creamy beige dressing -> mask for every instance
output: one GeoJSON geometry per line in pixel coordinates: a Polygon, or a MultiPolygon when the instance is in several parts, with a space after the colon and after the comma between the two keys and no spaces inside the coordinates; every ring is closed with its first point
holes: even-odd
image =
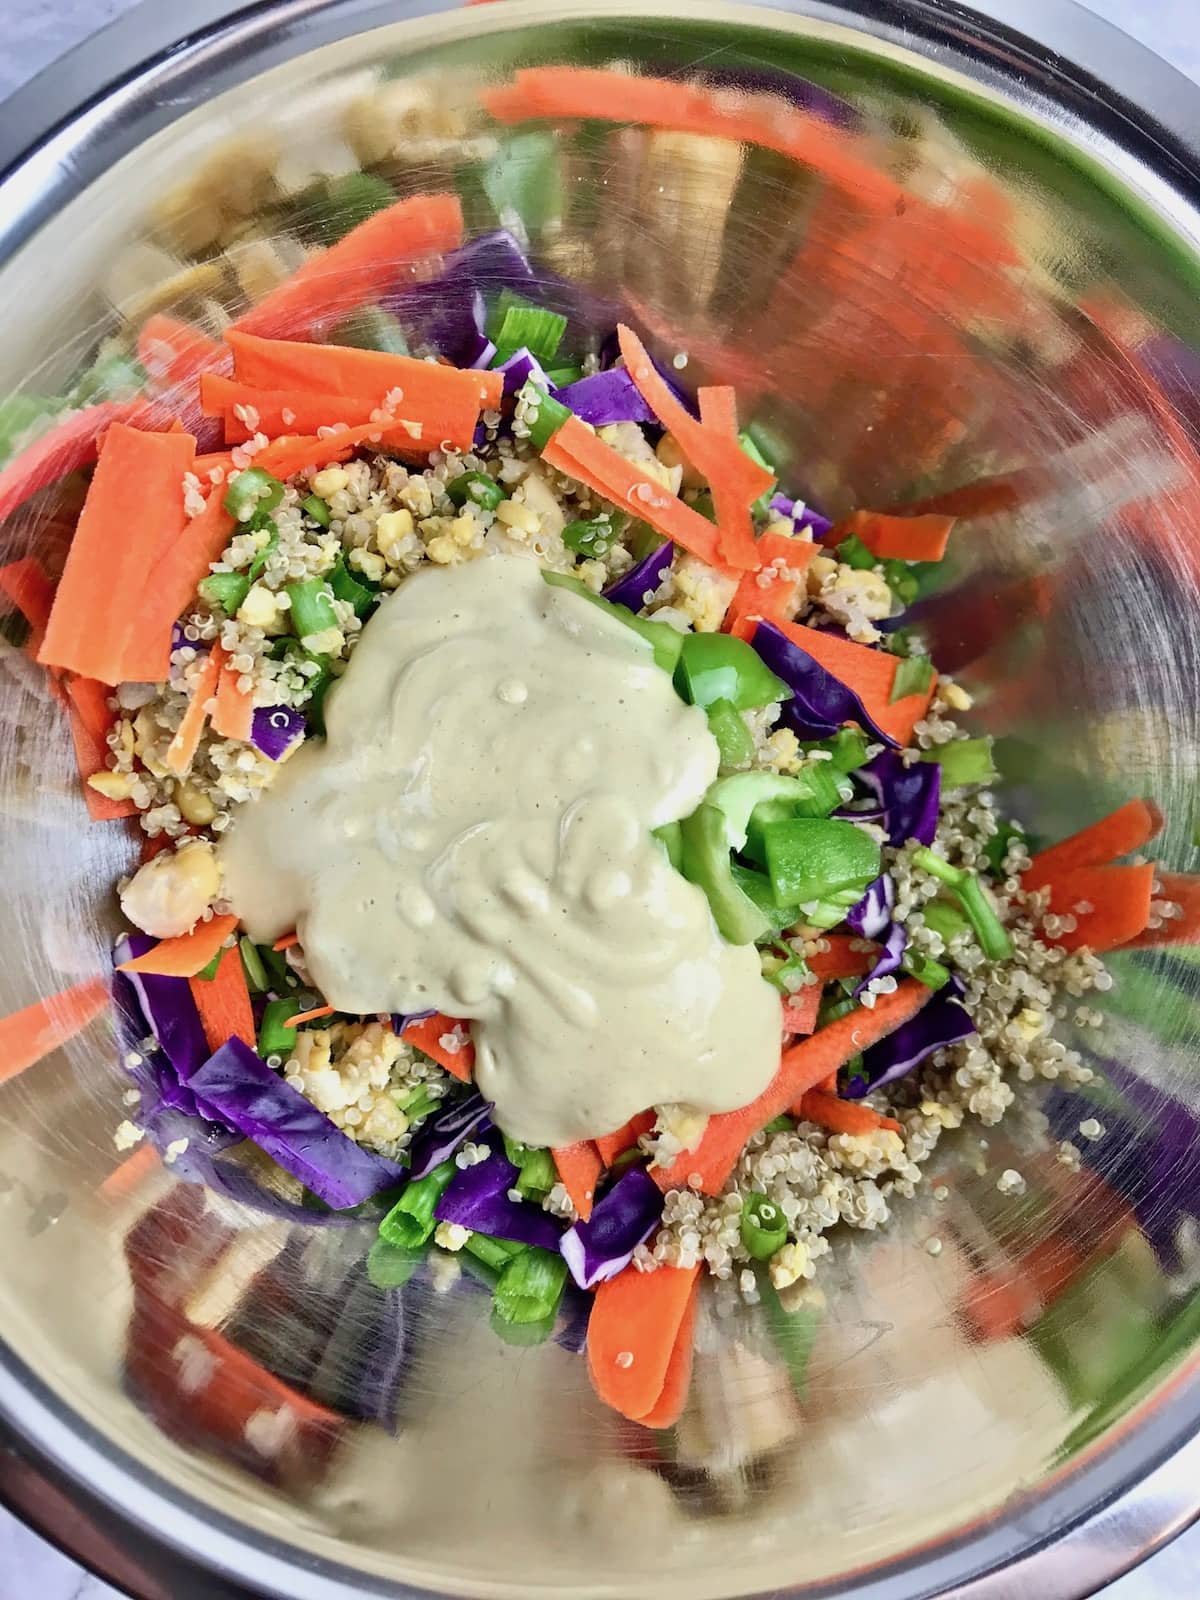
{"type": "Polygon", "coordinates": [[[718,772],[718,752],[702,711],[682,703],[642,639],[582,596],[546,585],[530,559],[497,556],[461,566],[421,570],[379,608],[327,704],[327,740],[302,747],[260,799],[244,808],[220,848],[226,893],[254,939],[269,941],[296,927],[313,980],[335,1009],[356,1013],[438,1010],[472,1020],[477,1082],[507,1133],[530,1143],[560,1145],[613,1130],[649,1105],[679,1101],[709,1112],[737,1108],[760,1093],[778,1062],[779,998],[762,978],[755,949],[728,945],[716,932],[704,894],[672,869],[650,830],[691,813],[718,772]]]}

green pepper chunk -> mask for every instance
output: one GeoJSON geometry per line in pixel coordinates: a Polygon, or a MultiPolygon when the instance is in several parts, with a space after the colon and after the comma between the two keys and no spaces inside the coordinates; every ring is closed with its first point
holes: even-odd
{"type": "Polygon", "coordinates": [[[239,472],[228,485],[223,504],[227,513],[239,522],[248,522],[257,515],[268,513],[279,505],[284,493],[284,484],[261,468],[251,466],[239,472]]]}
{"type": "Polygon", "coordinates": [[[310,494],[301,503],[302,510],[321,527],[327,528],[331,525],[332,515],[329,505],[325,500],[315,494],[310,494]]]}
{"type": "Polygon", "coordinates": [[[993,760],[991,736],[957,740],[922,753],[921,760],[940,764],[942,787],[949,788],[973,784],[983,784],[993,782],[997,775],[993,760]]]}
{"type": "Polygon", "coordinates": [[[290,619],[294,633],[298,639],[321,634],[338,626],[336,613],[333,606],[334,593],[329,582],[319,577],[289,583],[285,590],[291,600],[290,619]]]}
{"type": "Polygon", "coordinates": [[[458,1170],[453,1160],[448,1160],[420,1179],[410,1182],[395,1206],[380,1223],[379,1234],[389,1244],[403,1248],[414,1249],[425,1243],[431,1236],[436,1225],[434,1213],[438,1201],[458,1170]]]}
{"type": "Polygon", "coordinates": [[[542,570],[541,577],[552,587],[566,588],[592,603],[604,608],[625,625],[648,642],[652,647],[656,664],[664,671],[673,672],[678,661],[684,636],[667,624],[640,617],[626,607],[611,602],[596,594],[574,575],[542,570]]]}
{"type": "Polygon", "coordinates": [[[676,688],[689,703],[705,707],[718,700],[726,700],[739,710],[756,708],[791,698],[792,692],[764,663],[748,643],[732,635],[717,633],[690,633],[684,636],[680,660],[675,676],[676,688]]]}
{"type": "Polygon", "coordinates": [[[681,824],[682,854],[680,869],[683,875],[704,891],[719,931],[732,944],[753,944],[772,930],[767,917],[738,885],[732,870],[728,821],[720,809],[706,802],[681,824]]]}
{"type": "Polygon", "coordinates": [[[787,1239],[788,1225],[780,1208],[763,1193],[750,1193],[743,1198],[740,1228],[742,1242],[753,1260],[767,1260],[781,1248],[787,1239]]]}
{"type": "Polygon", "coordinates": [[[718,745],[720,764],[723,769],[747,768],[753,760],[755,752],[754,742],[746,723],[732,702],[722,699],[713,702],[705,708],[710,729],[718,745]]]}
{"type": "Polygon", "coordinates": [[[264,1010],[258,1037],[258,1053],[265,1058],[275,1055],[290,1057],[296,1045],[297,1029],[293,1026],[289,1026],[290,1020],[305,1008],[299,999],[289,997],[268,1002],[264,1010]]]}
{"type": "Polygon", "coordinates": [[[930,686],[933,674],[932,663],[928,655],[916,655],[903,658],[898,662],[888,703],[894,703],[912,694],[927,692],[930,686]]]}
{"type": "Polygon", "coordinates": [[[502,485],[485,472],[471,471],[459,475],[448,483],[446,493],[454,504],[464,507],[468,502],[493,511],[506,499],[506,491],[502,485]]]}
{"type": "Polygon", "coordinates": [[[731,863],[731,875],[734,883],[753,903],[767,920],[770,934],[777,935],[796,924],[802,918],[797,905],[781,905],[776,901],[769,878],[763,873],[736,862],[731,863]]]}
{"type": "Polygon", "coordinates": [[[334,597],[351,605],[357,616],[362,617],[378,602],[379,596],[377,591],[369,586],[349,570],[344,553],[339,558],[330,575],[329,583],[334,597]]]}
{"type": "Polygon", "coordinates": [[[562,537],[564,545],[574,553],[588,559],[601,557],[609,552],[617,536],[612,519],[607,513],[591,519],[571,521],[563,530],[562,537]]]}
{"type": "Polygon", "coordinates": [[[863,830],[852,823],[826,818],[771,822],[762,831],[768,871],[778,901],[802,904],[865,885],[882,871],[880,846],[863,830]]]}
{"type": "Polygon", "coordinates": [[[653,830],[653,834],[663,846],[670,864],[677,871],[681,871],[682,851],[682,836],[680,821],[672,821],[653,830]]]}
{"type": "Polygon", "coordinates": [[[251,586],[251,579],[241,572],[211,573],[198,584],[198,594],[211,608],[223,610],[230,617],[234,616],[244,600],[251,586]]]}
{"type": "Polygon", "coordinates": [[[849,534],[840,541],[836,548],[837,559],[854,570],[872,570],[877,563],[877,558],[862,542],[857,535],[849,534]]]}

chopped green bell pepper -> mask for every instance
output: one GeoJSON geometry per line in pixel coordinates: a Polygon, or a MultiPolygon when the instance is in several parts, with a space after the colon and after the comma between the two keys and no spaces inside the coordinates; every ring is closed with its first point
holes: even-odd
{"type": "Polygon", "coordinates": [[[718,700],[726,700],[739,710],[756,708],[791,698],[792,692],[764,663],[748,643],[731,635],[718,633],[690,633],[685,636],[675,679],[677,690],[690,703],[705,707],[718,700]]]}
{"type": "Polygon", "coordinates": [[[862,829],[852,823],[828,818],[771,822],[762,830],[768,870],[777,900],[803,904],[866,884],[881,873],[881,847],[862,829]]]}

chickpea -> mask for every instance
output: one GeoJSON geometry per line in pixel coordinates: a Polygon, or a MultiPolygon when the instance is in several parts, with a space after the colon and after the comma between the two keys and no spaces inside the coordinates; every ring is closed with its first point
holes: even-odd
{"type": "Polygon", "coordinates": [[[175,786],[174,800],[184,820],[195,826],[206,826],[211,823],[216,815],[216,807],[210,796],[191,781],[182,781],[175,786]]]}
{"type": "Polygon", "coordinates": [[[164,852],[140,868],[120,896],[123,911],[134,925],[156,938],[172,938],[190,932],[219,891],[220,877],[215,851],[207,842],[194,841],[173,852],[164,852]]]}

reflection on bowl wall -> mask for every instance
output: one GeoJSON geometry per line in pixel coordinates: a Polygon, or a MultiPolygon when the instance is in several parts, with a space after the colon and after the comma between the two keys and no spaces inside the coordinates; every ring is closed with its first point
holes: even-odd
{"type": "MultiPolygon", "coordinates": [[[[691,383],[731,381],[789,488],[834,515],[856,506],[945,509],[960,516],[949,561],[918,613],[936,659],[972,689],[977,727],[996,736],[1007,799],[1035,834],[1056,838],[1138,793],[1154,796],[1171,821],[1155,849],[1173,871],[1190,867],[1197,741],[1195,367],[1198,233],[1182,151],[1162,129],[1087,127],[1071,81],[986,24],[911,10],[908,36],[830,8],[580,2],[554,11],[510,0],[465,12],[364,4],[269,8],[155,61],[9,173],[0,383],[4,448],[33,435],[65,396],[103,404],[145,389],[168,416],[193,392],[138,333],[152,312],[184,317],[212,334],[343,232],[379,194],[458,193],[471,236],[504,226],[529,246],[543,301],[601,332],[626,314],[691,383]]],[[[209,1565],[269,1594],[367,1593],[738,1595],[755,1592],[997,1595],[978,1574],[1016,1560],[1136,1483],[1195,1430],[1197,964],[1166,946],[1114,956],[1104,1026],[1071,1039],[1105,1075],[1095,1086],[1026,1085],[1004,1124],[946,1133],[916,1193],[881,1234],[847,1231],[782,1336],[757,1310],[704,1309],[689,1410],[667,1437],[604,1415],[589,1393],[577,1322],[537,1349],[500,1344],[471,1275],[426,1267],[400,1285],[367,1268],[372,1225],[317,1216],[240,1153],[193,1146],[172,1166],[119,1167],[113,1136],[129,1081],[107,1022],[2,1089],[4,1408],[40,1450],[155,1538],[193,1571],[149,1592],[205,1593],[209,1565]],[[1023,1196],[996,1190],[1006,1167],[1025,1174],[1023,1196]]],[[[109,969],[113,883],[138,856],[126,823],[86,821],[62,711],[18,642],[0,656],[3,1010],[109,969]]],[[[6,517],[2,551],[61,567],[82,480],[51,484],[6,517]]],[[[421,348],[412,290],[439,262],[397,263],[381,295],[421,348]]],[[[1093,1568],[1038,1578],[1039,1595],[1083,1594],[1093,1568]]]]}

